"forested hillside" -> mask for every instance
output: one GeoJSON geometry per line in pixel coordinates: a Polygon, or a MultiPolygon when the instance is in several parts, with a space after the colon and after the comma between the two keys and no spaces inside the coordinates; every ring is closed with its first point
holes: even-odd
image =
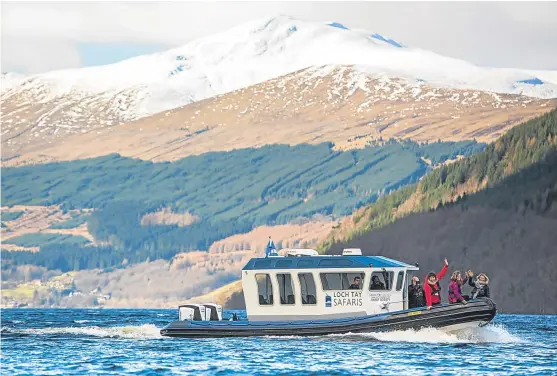
{"type": "MultiPolygon", "coordinates": [[[[470,157],[434,170],[418,183],[405,187],[381,198],[375,202],[356,211],[352,217],[348,219],[334,230],[328,239],[320,248],[325,251],[337,241],[347,241],[358,235],[383,226],[411,213],[432,210],[444,205],[465,200],[467,205],[482,204],[504,209],[518,208],[524,199],[528,200],[528,205],[537,205],[529,201],[553,182],[554,177],[541,171],[552,164],[548,161],[557,146],[557,109],[547,114],[527,122],[511,130],[497,141],[487,146],[485,150],[470,157]],[[496,196],[489,190],[502,182],[509,188],[505,193],[498,191],[496,196]],[[466,196],[479,191],[483,192],[472,197],[466,196]]],[[[535,202],[542,200],[535,197],[535,202]]]]}
{"type": "MultiPolygon", "coordinates": [[[[243,149],[230,152],[217,152],[188,157],[176,162],[155,163],[112,155],[93,159],[3,169],[2,190],[2,205],[59,205],[66,210],[93,208],[93,213],[73,221],[77,226],[86,220],[89,233],[95,237],[95,245],[74,241],[55,242],[51,240],[41,245],[40,252],[12,252],[3,254],[3,266],[33,264],[64,271],[107,267],[162,258],[167,259],[179,252],[206,249],[212,242],[233,234],[247,232],[257,225],[286,223],[299,217],[308,218],[317,213],[338,216],[346,215],[356,209],[401,186],[418,181],[430,168],[421,158],[440,163],[460,155],[469,155],[485,147],[475,142],[417,144],[410,141],[401,142],[391,141],[361,149],[344,152],[334,151],[331,144],[287,146],[275,145],[254,149],[243,149]],[[162,210],[186,215],[192,220],[187,225],[147,223],[144,216],[162,210]]],[[[32,234],[19,238],[11,238],[10,242],[17,245],[38,238],[32,234]]]]}
{"type": "Polygon", "coordinates": [[[514,128],[496,142],[490,145],[481,153],[435,170],[426,176],[417,184],[406,187],[358,211],[352,218],[336,228],[321,248],[334,255],[346,247],[360,247],[366,254],[378,254],[419,263],[423,273],[440,268],[444,257],[450,258],[451,269],[482,271],[489,274],[494,298],[502,312],[557,313],[557,293],[554,288],[557,283],[557,110],[514,128]]]}

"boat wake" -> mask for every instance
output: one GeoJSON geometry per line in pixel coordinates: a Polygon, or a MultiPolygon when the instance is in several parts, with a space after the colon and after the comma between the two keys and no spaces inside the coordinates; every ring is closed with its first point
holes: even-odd
{"type": "Polygon", "coordinates": [[[488,325],[488,326],[452,332],[446,332],[441,329],[431,328],[426,328],[418,330],[412,330],[412,329],[388,332],[366,333],[353,333],[338,335],[331,335],[328,337],[344,337],[358,339],[368,339],[389,342],[437,343],[512,343],[523,342],[523,340],[507,331],[504,327],[495,325],[488,325]]]}
{"type": "Polygon", "coordinates": [[[97,326],[81,327],[42,328],[38,329],[9,329],[4,331],[8,333],[28,335],[72,335],[89,336],[109,338],[149,339],[158,338],[162,338],[159,328],[152,324],[145,324],[143,325],[133,326],[101,327],[97,326]]]}
{"type": "MultiPolygon", "coordinates": [[[[313,339],[334,338],[359,341],[364,340],[391,342],[436,343],[511,343],[524,342],[520,338],[508,332],[503,326],[489,325],[485,327],[461,330],[457,332],[446,332],[440,329],[428,328],[417,330],[405,330],[385,332],[333,334],[322,337],[315,337],[313,339]]],[[[72,327],[29,329],[14,329],[2,328],[3,334],[38,335],[74,335],[110,338],[143,339],[165,338],[159,334],[161,329],[152,324],[142,324],[144,325],[130,326],[102,327],[97,326],[81,327],[72,327]]],[[[267,336],[268,339],[293,340],[306,337],[290,336],[267,336]]]]}

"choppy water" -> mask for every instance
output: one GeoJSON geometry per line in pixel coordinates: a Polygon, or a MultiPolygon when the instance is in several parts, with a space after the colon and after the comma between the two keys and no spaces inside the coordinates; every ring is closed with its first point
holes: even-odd
{"type": "Polygon", "coordinates": [[[490,374],[513,375],[524,374],[557,375],[557,316],[498,315],[493,325],[457,334],[447,334],[439,330],[403,331],[362,335],[336,335],[321,337],[280,337],[213,339],[185,339],[161,337],[158,330],[178,316],[176,310],[142,310],[40,309],[18,310],[2,310],[1,375],[56,374],[68,375],[101,374],[304,374],[460,374],[490,374]]]}

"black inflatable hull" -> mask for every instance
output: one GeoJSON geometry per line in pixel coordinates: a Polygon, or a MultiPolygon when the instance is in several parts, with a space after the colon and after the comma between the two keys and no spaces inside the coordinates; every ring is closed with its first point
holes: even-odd
{"type": "Polygon", "coordinates": [[[466,305],[458,304],[437,306],[429,310],[422,308],[361,317],[325,320],[272,321],[176,321],[161,329],[161,335],[173,337],[200,338],[270,336],[314,336],[334,334],[373,332],[412,329],[418,329],[426,327],[441,328],[458,328],[466,326],[482,326],[490,322],[496,316],[496,304],[489,299],[477,299],[471,301],[466,305]]]}

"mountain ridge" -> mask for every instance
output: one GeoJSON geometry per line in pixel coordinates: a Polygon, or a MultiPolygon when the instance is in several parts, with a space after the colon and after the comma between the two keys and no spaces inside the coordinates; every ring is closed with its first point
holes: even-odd
{"type": "Polygon", "coordinates": [[[122,108],[119,115],[127,121],[258,83],[308,67],[330,65],[357,65],[367,73],[385,73],[392,77],[419,79],[438,86],[526,95],[543,98],[557,97],[557,82],[545,82],[525,70],[482,68],[458,59],[445,57],[425,50],[396,47],[364,32],[333,27],[321,23],[302,21],[284,15],[249,22],[220,33],[193,41],[183,46],[152,54],[140,56],[103,66],[61,70],[17,79],[20,85],[10,85],[9,80],[1,86],[9,85],[2,93],[5,100],[18,93],[34,91],[33,98],[39,101],[50,101],[71,93],[78,96],[80,91],[111,96],[113,102],[125,102],[136,109],[122,108]],[[137,103],[128,102],[126,96],[137,90],[137,103]]]}
{"type": "Polygon", "coordinates": [[[207,150],[213,151],[262,145],[265,138],[279,134],[271,143],[298,143],[333,141],[342,149],[358,147],[378,138],[409,138],[419,141],[432,141],[435,133],[447,131],[438,138],[451,142],[474,138],[487,143],[517,123],[540,114],[541,106],[553,107],[557,101],[557,72],[479,67],[467,62],[416,48],[407,47],[373,32],[299,20],[285,16],[258,19],[166,51],[136,57],[108,65],[50,72],[31,76],[2,73],[2,160],[9,165],[92,157],[114,153],[153,160],[167,149],[181,151],[160,160],[172,160],[207,150]],[[256,136],[248,141],[234,143],[223,149],[208,149],[206,141],[222,132],[222,144],[240,138],[237,132],[254,127],[256,136]],[[220,108],[223,118],[204,123],[195,112],[216,112],[217,108],[211,106],[215,100],[229,101],[240,108],[220,108]],[[184,110],[189,119],[174,118],[180,126],[169,129],[163,118],[182,108],[195,109],[194,114],[184,110]],[[404,103],[431,102],[431,106],[420,106],[421,112],[405,113],[415,108],[404,103]],[[107,138],[106,133],[123,130],[124,138],[107,138]],[[72,143],[84,150],[83,157],[68,149],[72,143]],[[152,129],[142,137],[143,128],[159,128],[161,122],[165,129],[162,133],[152,129]],[[245,91],[252,92],[256,102],[241,97],[245,91]],[[464,118],[463,112],[474,113],[464,118]],[[287,137],[296,134],[292,142],[287,137]]]}
{"type": "Polygon", "coordinates": [[[482,68],[464,61],[415,48],[405,47],[374,32],[299,20],[284,15],[258,19],[166,51],[136,57],[108,65],[50,72],[31,76],[2,74],[2,160],[9,165],[92,157],[114,153],[155,160],[165,149],[180,150],[181,154],[164,157],[160,160],[176,160],[200,145],[201,152],[262,145],[266,135],[281,134],[270,143],[299,143],[333,141],[343,149],[361,145],[379,138],[409,138],[419,141],[431,141],[434,134],[444,128],[454,133],[443,133],[438,139],[453,141],[476,138],[483,142],[489,142],[520,121],[539,115],[542,106],[553,107],[557,101],[557,72],[510,69],[482,68]],[[142,136],[143,128],[159,128],[165,117],[181,108],[194,108],[204,116],[217,110],[210,102],[223,99],[243,108],[218,114],[224,116],[207,124],[194,113],[188,115],[191,121],[181,118],[176,119],[180,126],[160,132],[151,130],[142,136]],[[244,137],[250,141],[235,143],[223,149],[208,149],[203,140],[215,137],[215,133],[223,133],[223,143],[244,137]],[[405,113],[415,108],[404,103],[431,102],[421,113],[405,113]],[[234,133],[255,126],[255,139],[234,133]],[[257,101],[245,102],[240,93],[252,91],[257,101]],[[125,128],[123,140],[105,135],[125,128]],[[68,149],[72,143],[84,151],[82,157],[68,149]],[[289,134],[297,134],[298,140],[288,141],[289,134]],[[497,108],[497,114],[487,114],[490,107],[497,108]],[[474,112],[470,117],[462,117],[463,111],[474,112]],[[151,124],[137,121],[149,118],[151,124]],[[191,106],[202,102],[208,106],[191,106]],[[238,125],[236,130],[227,124],[238,125]]]}
{"type": "Polygon", "coordinates": [[[517,124],[547,111],[557,104],[557,100],[537,99],[523,96],[431,87],[424,83],[392,78],[382,75],[371,77],[350,66],[326,66],[310,68],[245,88],[119,125],[114,122],[113,113],[107,110],[89,117],[87,108],[93,104],[88,101],[79,103],[70,117],[56,105],[26,107],[18,105],[4,116],[4,123],[2,159],[5,166],[89,158],[115,153],[125,156],[155,161],[170,161],[211,151],[228,151],[241,148],[258,147],[275,143],[290,144],[333,142],[339,150],[357,149],[382,139],[412,139],[420,142],[476,140],[489,143],[517,124]],[[73,119],[79,122],[74,126],[67,126],[73,119]]]}
{"type": "MultiPolygon", "coordinates": [[[[116,63],[99,66],[58,70],[20,78],[43,78],[47,80],[57,80],[61,74],[70,76],[74,83],[64,83],[68,87],[74,88],[82,86],[93,92],[103,92],[158,80],[162,77],[171,78],[173,70],[168,67],[178,67],[177,61],[189,65],[195,59],[200,59],[208,73],[215,66],[224,61],[232,62],[239,59],[239,64],[233,66],[238,68],[247,61],[242,59],[265,55],[275,58],[279,55],[292,55],[280,62],[274,61],[272,72],[264,74],[261,79],[251,80],[236,87],[227,85],[227,90],[216,90],[215,94],[231,91],[312,66],[335,65],[356,65],[376,67],[371,73],[399,72],[392,77],[407,78],[412,77],[431,82],[426,76],[435,76],[430,67],[425,66],[433,59],[446,64],[435,69],[448,76],[463,73],[476,76],[475,81],[468,77],[454,77],[452,84],[459,88],[470,89],[475,87],[458,86],[467,82],[476,82],[494,73],[500,73],[503,78],[511,78],[516,82],[536,79],[531,70],[513,69],[483,68],[459,59],[442,56],[433,52],[417,48],[399,48],[377,33],[359,29],[339,28],[325,23],[305,21],[284,15],[280,15],[253,20],[219,33],[194,40],[184,45],[160,52],[129,58],[116,63]],[[107,81],[99,80],[98,74],[110,73],[111,69],[119,73],[110,75],[111,79],[107,81]],[[134,68],[145,74],[141,81],[135,74],[129,75],[127,70],[135,70],[129,68],[134,68]],[[402,61],[396,57],[421,57],[424,61],[402,61]],[[354,47],[359,47],[357,53],[347,51],[354,47]],[[209,47],[220,47],[214,53],[209,47]],[[301,55],[298,60],[293,59],[294,54],[301,55]],[[413,72],[408,70],[408,66],[419,71],[413,72]],[[308,43],[308,39],[313,39],[315,43],[308,43]]],[[[509,87],[510,92],[488,86],[475,89],[486,91],[521,94],[509,87]]],[[[544,80],[549,80],[548,84],[557,84],[554,80],[554,75],[539,79],[533,85],[544,85],[544,80]]],[[[555,87],[553,87],[551,97],[556,96],[555,87]]],[[[543,98],[547,98],[546,94],[538,93],[543,98]]],[[[441,84],[443,77],[437,77],[441,84]]],[[[219,82],[213,81],[213,85],[219,82]]]]}

